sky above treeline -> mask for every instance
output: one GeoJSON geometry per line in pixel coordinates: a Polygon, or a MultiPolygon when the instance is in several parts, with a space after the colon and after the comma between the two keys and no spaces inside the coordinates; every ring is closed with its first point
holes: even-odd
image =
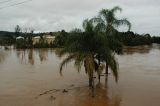
{"type": "MultiPolygon", "coordinates": [[[[153,35],[160,36],[160,0],[0,0],[0,30],[5,31],[14,31],[14,27],[19,24],[23,29],[28,28],[32,28],[37,32],[49,32],[58,31],[64,29],[67,31],[73,30],[71,29],[76,28],[82,28],[82,21],[87,18],[91,18],[97,15],[98,15],[98,13],[102,8],[106,9],[115,7],[113,6],[118,6],[122,8],[124,10],[120,13],[117,13],[117,17],[122,18],[127,18],[132,24],[131,32],[132,31],[133,31],[140,34],[146,33],[150,33],[153,37],[153,35]]],[[[118,30],[122,31],[125,31],[126,29],[127,28],[123,27],[118,30]]]]}

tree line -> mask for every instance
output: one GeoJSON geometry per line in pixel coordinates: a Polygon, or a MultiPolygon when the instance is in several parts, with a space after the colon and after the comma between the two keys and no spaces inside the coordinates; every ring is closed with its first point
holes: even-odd
{"type": "MultiPolygon", "coordinates": [[[[29,29],[23,32],[22,32],[20,26],[17,26],[20,28],[19,32],[18,30],[17,32],[15,27],[15,32],[0,31],[0,45],[16,45],[17,48],[56,48],[62,47],[64,46],[66,41],[67,41],[68,36],[73,32],[67,32],[64,30],[56,32],[49,32],[48,31],[49,35],[54,36],[56,37],[54,42],[50,44],[46,43],[43,39],[43,35],[46,33],[34,33],[34,31],[33,29],[29,29]],[[31,38],[36,36],[40,36],[41,37],[41,41],[38,43],[34,45],[32,44],[32,40],[31,38]],[[16,41],[16,37],[17,37],[20,36],[24,37],[25,40],[19,40],[17,43],[16,41]]],[[[114,36],[120,40],[123,44],[123,45],[128,46],[134,46],[145,45],[149,45],[153,43],[159,43],[160,45],[160,37],[156,36],[153,36],[153,37],[149,34],[143,34],[141,35],[130,31],[124,32],[116,32],[120,34],[117,37],[116,33],[114,36]]]]}

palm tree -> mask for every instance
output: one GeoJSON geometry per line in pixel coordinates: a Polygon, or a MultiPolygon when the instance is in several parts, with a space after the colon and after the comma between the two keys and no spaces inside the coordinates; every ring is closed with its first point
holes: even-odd
{"type": "MultiPolygon", "coordinates": [[[[117,6],[111,9],[103,9],[99,12],[99,16],[94,18],[93,19],[94,22],[97,23],[97,26],[100,30],[101,28],[101,31],[105,32],[105,34],[107,38],[106,37],[106,42],[108,42],[108,44],[112,53],[120,54],[124,53],[122,51],[123,47],[121,42],[119,41],[118,36],[119,34],[117,30],[115,29],[121,26],[122,25],[126,25],[128,26],[128,30],[130,30],[131,26],[131,24],[126,18],[120,19],[119,20],[116,16],[116,14],[119,10],[121,13],[122,9],[119,7],[117,6]]],[[[106,62],[106,74],[108,74],[108,68],[109,64],[107,60],[105,60],[106,62]]],[[[105,55],[104,53],[106,52],[102,51],[105,49],[102,49],[101,53],[103,54],[100,54],[104,56],[105,55]]],[[[99,55],[99,59],[100,61],[100,57],[99,55]]],[[[103,58],[102,60],[104,60],[103,58]]]]}
{"type": "Polygon", "coordinates": [[[84,64],[85,70],[89,77],[89,86],[92,86],[92,82],[94,70],[95,65],[94,62],[94,58],[95,48],[94,48],[96,44],[94,40],[95,40],[94,28],[92,22],[90,20],[86,19],[83,23],[84,32],[78,29],[73,30],[68,38],[68,39],[64,48],[61,52],[60,55],[62,55],[62,56],[67,53],[68,57],[62,61],[60,68],[60,72],[62,72],[63,65],[73,60],[75,61],[75,65],[80,71],[80,67],[84,64]]]}
{"type": "Polygon", "coordinates": [[[113,34],[110,32],[114,32],[115,29],[122,25],[127,25],[128,26],[128,30],[132,29],[131,28],[131,24],[126,18],[120,19],[118,19],[115,15],[119,10],[121,12],[122,10],[123,9],[117,6],[111,9],[103,9],[99,12],[99,16],[102,20],[106,27],[106,33],[111,34],[113,34]]]}
{"type": "MultiPolygon", "coordinates": [[[[69,62],[74,61],[76,67],[77,67],[79,71],[81,67],[84,63],[85,70],[89,77],[89,86],[93,88],[93,92],[94,92],[94,73],[96,71],[100,77],[100,70],[104,70],[99,66],[102,66],[102,62],[101,64],[100,61],[106,61],[113,72],[113,76],[114,74],[116,81],[118,77],[117,66],[117,64],[116,59],[115,59],[111,49],[110,50],[109,42],[106,42],[107,38],[109,41],[108,37],[106,37],[104,32],[100,29],[99,29],[98,25],[94,24],[92,19],[90,20],[86,19],[83,23],[83,27],[84,31],[80,30],[81,29],[76,29],[72,31],[68,38],[64,48],[60,51],[59,56],[67,55],[67,56],[62,62],[60,66],[60,71],[61,75],[62,73],[63,66],[69,62]],[[97,55],[101,59],[98,64],[98,68],[96,67],[97,65],[97,55]]],[[[93,94],[94,97],[94,93],[91,94],[93,94]]]]}

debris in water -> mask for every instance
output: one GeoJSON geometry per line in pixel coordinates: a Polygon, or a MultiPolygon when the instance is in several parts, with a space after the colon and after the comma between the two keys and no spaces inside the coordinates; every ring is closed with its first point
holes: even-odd
{"type": "Polygon", "coordinates": [[[52,96],[50,96],[51,101],[52,100],[56,100],[56,97],[52,96]]]}
{"type": "Polygon", "coordinates": [[[63,93],[67,93],[69,91],[65,89],[64,88],[63,93]]]}

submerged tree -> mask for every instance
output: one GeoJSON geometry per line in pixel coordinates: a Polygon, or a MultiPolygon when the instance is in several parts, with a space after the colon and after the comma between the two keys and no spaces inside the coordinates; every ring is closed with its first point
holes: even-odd
{"type": "Polygon", "coordinates": [[[75,61],[75,65],[80,71],[80,67],[84,64],[85,70],[89,77],[89,86],[92,86],[93,75],[95,67],[94,62],[95,47],[96,44],[94,40],[95,40],[95,36],[96,36],[94,32],[94,28],[92,24],[91,20],[85,20],[83,23],[84,32],[81,32],[83,31],[77,29],[73,30],[68,38],[68,39],[64,48],[61,53],[62,54],[68,54],[68,57],[65,59],[64,60],[61,65],[60,71],[62,71],[62,67],[65,66],[63,65],[73,60],[75,61]]]}
{"type": "MultiPolygon", "coordinates": [[[[93,20],[96,24],[97,23],[99,29],[101,29],[105,34],[106,38],[106,42],[108,42],[109,47],[112,52],[113,53],[120,54],[124,53],[122,52],[123,46],[121,41],[120,43],[119,37],[120,33],[118,32],[116,28],[117,28],[123,25],[127,25],[128,26],[128,30],[130,30],[131,26],[131,24],[126,18],[122,19],[118,19],[116,16],[116,14],[119,10],[121,13],[122,9],[119,7],[117,6],[111,9],[103,9],[99,12],[99,16],[94,18],[93,20]]],[[[101,57],[106,63],[106,74],[108,74],[108,68],[109,64],[107,60],[104,59],[105,53],[104,55],[105,51],[102,51],[106,49],[102,49],[101,53],[103,53],[99,55],[103,55],[101,56],[99,56],[99,61],[101,57]]]]}
{"type": "Polygon", "coordinates": [[[93,93],[94,91],[94,72],[97,72],[99,80],[100,80],[100,76],[104,66],[103,64],[105,61],[106,65],[106,73],[108,73],[108,68],[110,68],[114,76],[116,81],[118,80],[118,64],[115,58],[115,54],[121,54],[122,52],[123,45],[122,44],[117,37],[117,35],[119,35],[118,31],[115,29],[121,25],[127,24],[130,30],[130,22],[125,19],[118,20],[115,16],[116,11],[120,10],[122,9],[118,7],[114,7],[114,8],[110,10],[106,9],[101,9],[99,17],[93,18],[89,20],[89,19],[84,20],[83,25],[83,30],[77,29],[73,30],[68,37],[63,49],[61,50],[60,55],[61,56],[66,55],[64,56],[68,56],[62,61],[60,68],[61,75],[62,73],[63,66],[69,62],[74,61],[76,67],[77,67],[79,71],[82,65],[83,66],[84,65],[86,73],[88,74],[89,82],[89,86],[93,88],[93,93]]]}
{"type": "MultiPolygon", "coordinates": [[[[63,61],[61,64],[60,68],[60,72],[62,72],[62,69],[64,65],[71,61],[75,61],[75,65],[79,71],[81,67],[84,63],[85,70],[88,75],[89,79],[89,86],[93,88],[92,90],[94,90],[94,72],[97,72],[99,76],[100,75],[100,71],[103,70],[102,63],[98,64],[97,65],[97,60],[96,56],[103,50],[101,49],[105,49],[105,56],[102,57],[106,60],[107,60],[108,64],[113,72],[113,74],[114,74],[116,81],[118,76],[117,67],[117,63],[111,50],[110,49],[108,44],[105,39],[106,39],[105,34],[101,33],[94,24],[92,20],[88,20],[88,19],[83,22],[84,33],[80,30],[77,30],[77,29],[71,32],[71,34],[68,38],[68,39],[64,48],[60,53],[61,57],[62,56],[67,54],[67,56],[63,61]]],[[[104,50],[103,51],[104,53],[104,50]]]]}

